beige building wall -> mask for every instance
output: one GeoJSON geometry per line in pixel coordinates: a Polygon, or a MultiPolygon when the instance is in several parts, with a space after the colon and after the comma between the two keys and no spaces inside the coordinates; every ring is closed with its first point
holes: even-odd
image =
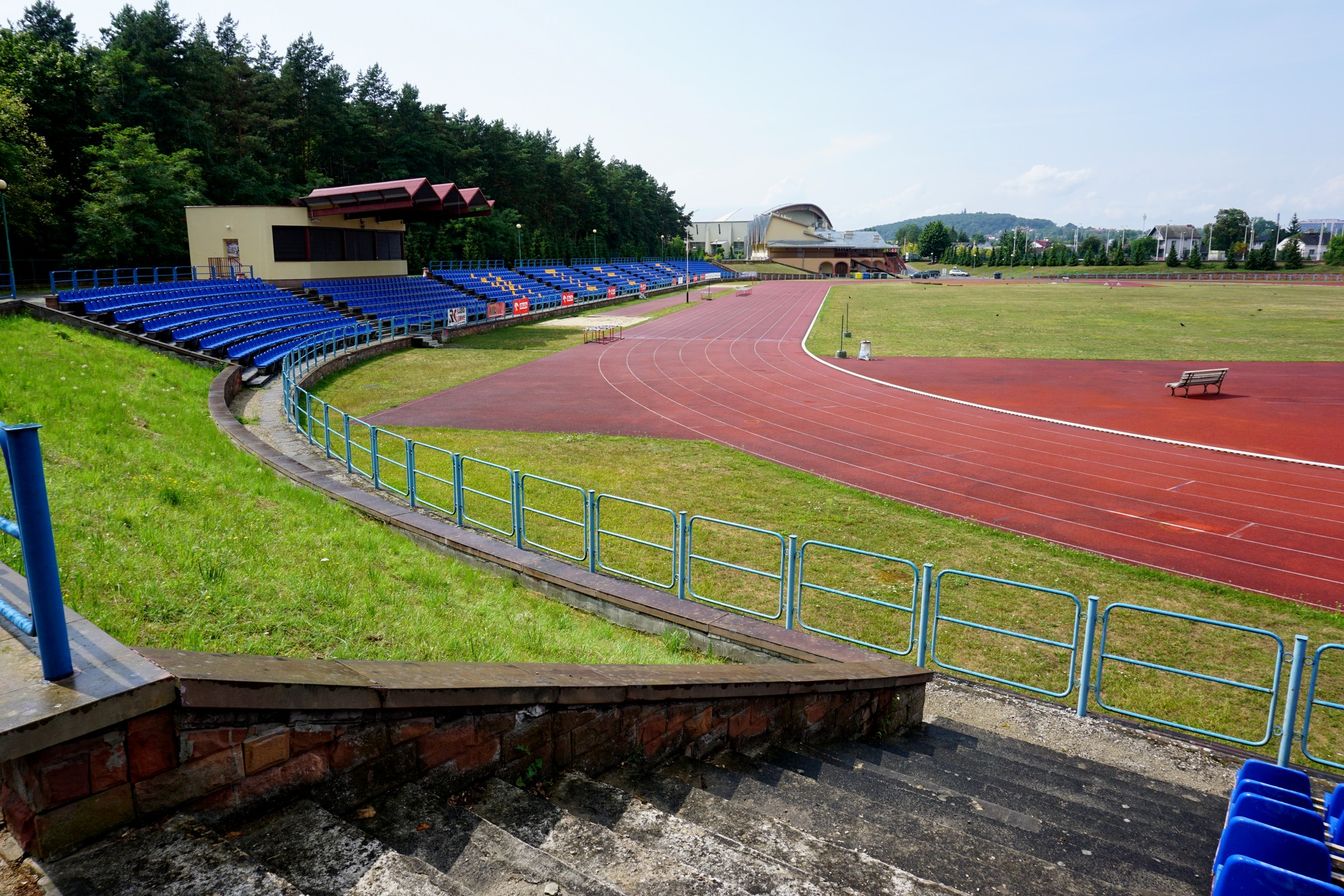
{"type": "Polygon", "coordinates": [[[275,262],[271,227],[280,226],[352,228],[405,232],[404,223],[400,221],[378,222],[372,218],[349,221],[336,217],[310,219],[306,209],[299,207],[273,206],[197,206],[185,208],[190,258],[192,266],[207,267],[223,259],[227,265],[231,248],[236,247],[236,260],[242,267],[251,266],[255,277],[272,281],[301,281],[307,279],[378,276],[403,276],[408,273],[405,260],[317,262],[275,262]]]}

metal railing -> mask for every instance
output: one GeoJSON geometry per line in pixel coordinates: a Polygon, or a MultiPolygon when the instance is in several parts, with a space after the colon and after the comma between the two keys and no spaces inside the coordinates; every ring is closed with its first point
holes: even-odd
{"type": "Polygon", "coordinates": [[[1264,747],[1277,735],[1280,765],[1291,761],[1303,673],[1311,672],[1298,750],[1304,759],[1344,769],[1344,754],[1324,755],[1308,743],[1322,712],[1344,712],[1344,704],[1324,697],[1319,673],[1325,657],[1344,651],[1344,644],[1324,644],[1307,660],[1305,636],[1297,635],[1291,660],[1285,660],[1285,640],[1269,631],[1123,601],[1101,606],[1101,598],[959,569],[941,569],[895,556],[701,515],[551,479],[386,432],[326,405],[298,385],[298,378],[349,344],[340,337],[313,340],[287,357],[282,368],[285,410],[295,428],[354,474],[464,525],[489,531],[521,548],[543,551],[588,568],[700,602],[896,656],[914,656],[915,663],[1060,699],[1076,694],[1076,715],[1085,717],[1092,707],[1237,745],[1264,747]],[[1123,622],[1136,618],[1168,628],[1191,626],[1221,647],[1245,652],[1247,668],[1236,678],[1200,670],[1177,636],[1153,638],[1145,645],[1152,655],[1137,656],[1124,646],[1123,622]],[[1160,695],[1174,683],[1206,689],[1219,700],[1253,699],[1258,705],[1240,715],[1266,719],[1253,734],[1164,708],[1160,695]],[[543,487],[564,498],[566,509],[548,509],[535,500],[543,487]],[[379,457],[395,458],[396,485],[388,485],[379,457]],[[980,589],[993,589],[1018,600],[986,602],[980,589]],[[1132,680],[1145,676],[1164,682],[1136,690],[1132,680]],[[370,470],[353,462],[354,451],[367,452],[370,470]],[[351,424],[369,443],[352,448],[351,424]],[[855,606],[876,614],[856,623],[855,606]],[[377,446],[390,440],[396,448],[384,454],[377,446]],[[478,481],[488,473],[494,477],[490,486],[478,481]],[[556,544],[560,532],[573,545],[556,544]]]}
{"type": "Polygon", "coordinates": [[[3,453],[16,519],[0,518],[0,532],[19,540],[28,589],[30,613],[25,613],[0,598],[0,615],[25,635],[36,636],[43,677],[48,680],[58,680],[69,676],[73,672],[38,434],[37,424],[11,425],[0,423],[0,449],[3,453]]]}
{"type": "Polygon", "coordinates": [[[57,270],[49,272],[50,293],[83,288],[218,279],[230,280],[251,279],[254,275],[254,268],[250,265],[242,265],[234,269],[225,270],[207,266],[182,265],[178,266],[128,267],[120,268],[57,270]]]}

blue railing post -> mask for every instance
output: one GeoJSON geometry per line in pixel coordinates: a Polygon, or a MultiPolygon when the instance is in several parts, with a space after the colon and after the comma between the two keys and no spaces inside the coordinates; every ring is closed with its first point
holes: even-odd
{"type": "Polygon", "coordinates": [[[417,504],[415,458],[415,442],[407,437],[405,441],[405,465],[407,481],[407,498],[410,507],[415,508],[417,504]]]}
{"type": "Polygon", "coordinates": [[[677,595],[679,599],[685,600],[687,596],[690,567],[689,552],[689,534],[687,522],[687,514],[684,510],[677,514],[674,535],[674,550],[673,564],[677,586],[677,595]]]}
{"type": "Polygon", "coordinates": [[[588,566],[589,572],[596,573],[598,561],[597,557],[599,536],[598,507],[596,492],[590,489],[586,492],[585,514],[588,566]]]}
{"type": "Polygon", "coordinates": [[[344,457],[347,474],[353,475],[353,467],[351,441],[350,417],[349,413],[343,412],[343,435],[344,457]]]}
{"type": "Polygon", "coordinates": [[[513,469],[510,474],[511,486],[511,506],[513,518],[514,540],[515,546],[521,549],[524,547],[523,518],[524,514],[523,508],[524,492],[522,480],[522,475],[519,470],[513,469]]]}
{"type": "Polygon", "coordinates": [[[1306,655],[1307,637],[1299,634],[1295,636],[1288,686],[1285,701],[1280,742],[1278,751],[1277,764],[1286,767],[1290,762],[1300,691],[1302,672],[1306,655]]]}
{"type": "Polygon", "coordinates": [[[312,433],[313,424],[312,413],[312,406],[313,396],[311,392],[304,392],[305,400],[304,410],[305,418],[305,437],[310,445],[314,444],[314,439],[312,433]]]}
{"type": "Polygon", "coordinates": [[[51,525],[49,506],[38,437],[39,424],[4,425],[8,462],[17,520],[21,535],[21,549],[43,674],[46,680],[57,680],[70,676],[73,670],[51,525]]]}
{"type": "Polygon", "coordinates": [[[463,468],[462,457],[461,453],[453,452],[452,457],[455,522],[460,527],[464,525],[464,500],[465,492],[463,486],[463,468]]]}
{"type": "Polygon", "coordinates": [[[795,599],[797,588],[797,535],[789,535],[786,550],[783,580],[784,594],[784,620],[785,628],[790,630],[794,628],[795,599]]]}
{"type": "Polygon", "coordinates": [[[928,617],[933,568],[932,563],[925,563],[922,568],[920,579],[918,617],[916,637],[916,666],[925,667],[927,656],[927,639],[928,617]]]}
{"type": "Polygon", "coordinates": [[[1089,596],[1085,625],[1082,655],[1078,676],[1078,686],[1079,694],[1076,714],[1078,718],[1086,718],[1091,679],[1091,669],[1095,646],[1095,634],[1099,600],[1098,596],[1089,596]]]}
{"type": "Polygon", "coordinates": [[[331,406],[328,402],[324,402],[323,407],[323,438],[325,459],[330,460],[332,456],[331,445],[330,410],[331,406]]]}
{"type": "Polygon", "coordinates": [[[374,488],[377,490],[381,488],[380,481],[380,461],[377,436],[379,429],[374,426],[369,426],[370,450],[370,463],[371,477],[374,488]]]}

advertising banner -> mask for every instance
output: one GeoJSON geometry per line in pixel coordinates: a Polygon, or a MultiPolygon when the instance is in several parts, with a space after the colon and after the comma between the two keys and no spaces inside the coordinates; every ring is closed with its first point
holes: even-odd
{"type": "Polygon", "coordinates": [[[641,282],[639,285],[639,291],[643,296],[647,291],[647,283],[641,282]]]}
{"type": "Polygon", "coordinates": [[[506,305],[502,302],[493,302],[487,304],[486,313],[487,318],[496,318],[504,316],[506,312],[506,305]]]}
{"type": "Polygon", "coordinates": [[[514,315],[518,315],[527,314],[530,309],[530,301],[527,299],[515,299],[513,303],[513,311],[514,315]]]}
{"type": "Polygon", "coordinates": [[[562,306],[569,306],[575,304],[575,296],[573,292],[569,291],[562,292],[561,301],[562,306]]]}
{"type": "Polygon", "coordinates": [[[607,288],[607,298],[615,298],[617,294],[617,290],[615,286],[607,288]]]}
{"type": "Polygon", "coordinates": [[[465,324],[467,321],[467,312],[465,308],[460,307],[448,308],[448,324],[465,324]]]}

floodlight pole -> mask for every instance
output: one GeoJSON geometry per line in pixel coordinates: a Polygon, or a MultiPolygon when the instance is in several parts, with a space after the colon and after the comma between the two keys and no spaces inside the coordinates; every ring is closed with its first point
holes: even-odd
{"type": "Polygon", "coordinates": [[[516,238],[517,252],[515,261],[515,265],[521,264],[521,231],[523,226],[520,222],[515,224],[516,230],[516,238]]]}
{"type": "Polygon", "coordinates": [[[597,260],[595,244],[597,232],[597,228],[593,228],[591,240],[592,240],[592,249],[593,263],[596,264],[597,260]]]}
{"type": "Polygon", "coordinates": [[[6,254],[10,286],[10,299],[17,299],[16,281],[7,220],[7,209],[5,203],[5,194],[9,186],[6,181],[0,179],[0,216],[3,220],[6,254]]]}
{"type": "Polygon", "coordinates": [[[683,243],[685,248],[685,305],[691,304],[691,228],[687,227],[685,230],[685,239],[683,243]]]}

